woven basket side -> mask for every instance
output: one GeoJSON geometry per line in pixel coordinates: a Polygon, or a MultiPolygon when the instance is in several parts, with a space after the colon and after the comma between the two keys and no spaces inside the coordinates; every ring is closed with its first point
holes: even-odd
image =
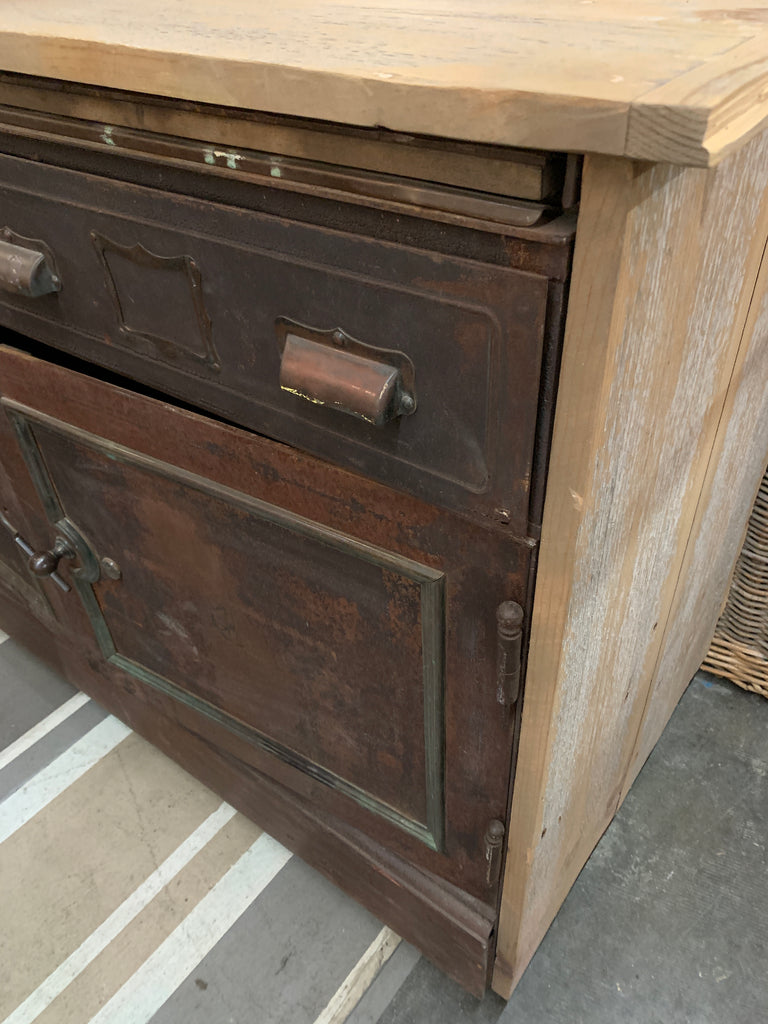
{"type": "Polygon", "coordinates": [[[768,664],[762,653],[731,639],[722,640],[716,636],[701,668],[727,679],[746,690],[758,693],[768,698],[768,664]]]}
{"type": "Polygon", "coordinates": [[[714,637],[702,667],[730,680],[743,688],[768,697],[768,470],[763,478],[750,518],[742,550],[734,570],[726,605],[717,624],[714,637]]]}

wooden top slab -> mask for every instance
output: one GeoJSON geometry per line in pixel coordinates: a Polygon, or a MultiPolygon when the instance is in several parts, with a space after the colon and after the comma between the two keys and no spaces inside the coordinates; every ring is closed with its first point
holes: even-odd
{"type": "Polygon", "coordinates": [[[239,0],[0,0],[0,70],[222,105],[481,142],[579,152],[597,152],[701,166],[715,163],[768,124],[768,8],[743,0],[713,8],[710,0],[552,0],[539,4],[517,0],[398,0],[273,0],[268,4],[239,0]]]}

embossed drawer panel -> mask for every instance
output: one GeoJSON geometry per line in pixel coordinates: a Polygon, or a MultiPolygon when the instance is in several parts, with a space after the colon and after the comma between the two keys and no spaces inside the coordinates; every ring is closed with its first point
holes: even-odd
{"type": "Polygon", "coordinates": [[[7,224],[6,242],[45,254],[58,289],[33,297],[12,288],[0,291],[0,320],[12,328],[105,365],[264,434],[304,448],[431,501],[481,516],[495,515],[523,530],[526,520],[548,286],[545,276],[416,249],[53,167],[0,157],[0,227],[7,224]],[[377,390],[386,377],[388,393],[377,390]]]}

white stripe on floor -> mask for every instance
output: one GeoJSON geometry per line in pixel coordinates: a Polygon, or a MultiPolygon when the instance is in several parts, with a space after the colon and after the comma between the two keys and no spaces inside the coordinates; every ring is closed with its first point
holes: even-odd
{"type": "Polygon", "coordinates": [[[0,752],[0,771],[65,720],[91,699],[85,693],[78,693],[63,704],[0,752]]]}
{"type": "Polygon", "coordinates": [[[291,857],[291,853],[266,834],[262,834],[145,962],[91,1020],[90,1024],[146,1024],[275,876],[291,857]]]}
{"type": "Polygon", "coordinates": [[[236,813],[229,804],[222,803],[219,808],[206,819],[111,915],[6,1018],[3,1024],[29,1024],[37,1018],[59,994],[63,991],[193,858],[201,850],[210,842],[236,813]]]}
{"type": "Polygon", "coordinates": [[[382,966],[392,956],[402,939],[385,925],[343,982],[325,1008],[316,1019],[315,1024],[343,1024],[378,974],[382,966]]]}
{"type": "Polygon", "coordinates": [[[111,716],[98,724],[71,747],[39,772],[22,787],[0,804],[0,843],[2,843],[97,763],[132,732],[127,726],[111,716]]]}
{"type": "Polygon", "coordinates": [[[0,631],[0,645],[4,642],[9,639],[9,638],[8,634],[7,634],[1,630],[0,631]]]}

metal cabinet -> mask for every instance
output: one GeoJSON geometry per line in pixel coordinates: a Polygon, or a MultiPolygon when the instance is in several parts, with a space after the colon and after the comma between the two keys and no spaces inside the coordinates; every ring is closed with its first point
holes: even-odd
{"type": "Polygon", "coordinates": [[[3,548],[24,548],[56,614],[71,675],[77,683],[360,899],[474,991],[485,988],[492,956],[517,717],[525,609],[530,604],[572,222],[521,207],[520,217],[542,220],[541,231],[492,219],[500,201],[458,194],[462,220],[414,202],[395,242],[391,213],[344,203],[310,191],[292,218],[276,215],[276,198],[263,183],[213,178],[204,166],[166,168],[168,189],[149,185],[139,153],[91,174],[52,142],[32,162],[23,155],[0,156],[0,208],[6,228],[0,247],[0,321],[7,329],[0,367],[8,483],[32,495],[38,527],[32,539],[6,515],[3,548]]]}

